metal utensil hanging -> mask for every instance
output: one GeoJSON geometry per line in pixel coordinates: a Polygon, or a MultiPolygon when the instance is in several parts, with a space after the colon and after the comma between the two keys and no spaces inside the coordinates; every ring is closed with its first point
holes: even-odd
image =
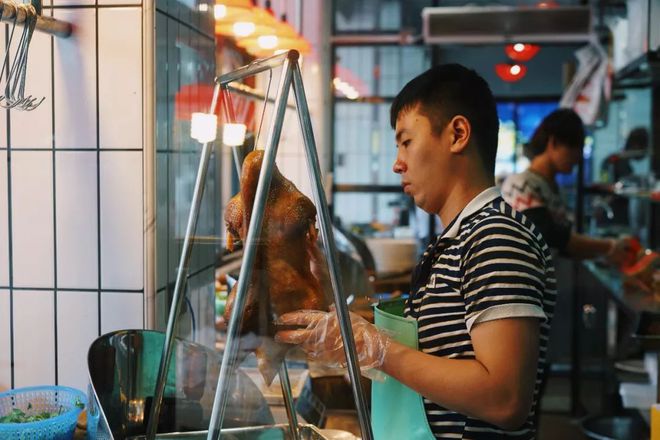
{"type": "MultiPolygon", "coordinates": [[[[45,99],[45,97],[38,98],[31,95],[25,96],[25,85],[27,73],[29,47],[36,25],[38,14],[37,8],[32,4],[21,4],[17,6],[16,18],[12,31],[12,35],[17,20],[21,14],[25,14],[24,27],[9,74],[5,87],[4,95],[4,100],[0,101],[0,105],[6,108],[15,108],[19,110],[28,111],[36,109],[45,99]]],[[[8,49],[6,56],[10,53],[8,49]]]]}
{"type": "Polygon", "coordinates": [[[25,96],[25,86],[27,74],[29,47],[35,30],[39,30],[56,36],[67,37],[71,34],[72,26],[68,23],[59,21],[49,17],[43,17],[41,0],[30,0],[30,3],[18,4],[13,0],[0,0],[0,20],[7,22],[11,25],[11,29],[0,71],[0,81],[5,80],[4,88],[0,88],[4,92],[0,96],[0,107],[25,111],[30,111],[35,109],[44,102],[45,97],[35,97],[31,95],[25,96]],[[10,55],[14,33],[17,24],[22,24],[24,28],[10,67],[10,55]]]}

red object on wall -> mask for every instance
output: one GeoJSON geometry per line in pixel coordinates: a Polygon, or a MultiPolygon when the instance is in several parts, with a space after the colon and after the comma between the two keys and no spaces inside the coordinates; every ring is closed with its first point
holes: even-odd
{"type": "Polygon", "coordinates": [[[525,65],[519,64],[500,63],[495,66],[495,70],[498,76],[503,80],[507,82],[514,82],[518,81],[524,77],[527,71],[527,67],[525,65]]]}
{"type": "Polygon", "coordinates": [[[512,60],[518,62],[526,62],[532,59],[540,50],[540,46],[531,44],[515,43],[517,44],[510,44],[505,46],[505,52],[508,57],[512,60]]]}

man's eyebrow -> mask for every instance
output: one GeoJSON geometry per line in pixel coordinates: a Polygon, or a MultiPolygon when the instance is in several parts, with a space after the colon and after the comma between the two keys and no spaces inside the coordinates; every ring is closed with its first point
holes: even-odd
{"type": "Polygon", "coordinates": [[[396,137],[395,138],[397,142],[399,142],[401,137],[402,137],[404,133],[406,133],[407,130],[406,129],[402,129],[396,133],[396,137]]]}

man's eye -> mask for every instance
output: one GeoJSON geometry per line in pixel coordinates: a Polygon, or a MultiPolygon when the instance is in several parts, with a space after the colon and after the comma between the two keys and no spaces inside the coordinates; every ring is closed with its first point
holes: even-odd
{"type": "Polygon", "coordinates": [[[407,147],[408,147],[411,141],[412,140],[406,140],[402,142],[402,146],[407,147]]]}

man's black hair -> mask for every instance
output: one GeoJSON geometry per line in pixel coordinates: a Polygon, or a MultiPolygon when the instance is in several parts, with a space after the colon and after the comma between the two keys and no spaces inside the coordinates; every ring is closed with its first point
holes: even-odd
{"type": "Polygon", "coordinates": [[[544,152],[551,137],[557,142],[565,145],[573,149],[582,149],[584,145],[585,133],[583,122],[577,113],[570,109],[557,109],[544,118],[533,134],[524,151],[526,156],[531,159],[544,152]]]}
{"type": "Polygon", "coordinates": [[[434,134],[440,134],[454,116],[461,115],[469,120],[472,130],[472,137],[475,142],[485,170],[493,173],[497,149],[499,121],[494,97],[486,81],[473,70],[458,64],[445,64],[435,66],[408,82],[395,98],[391,106],[390,114],[391,126],[395,128],[397,120],[401,113],[411,110],[419,105],[419,112],[429,118],[434,134]]]}
{"type": "Polygon", "coordinates": [[[624,146],[624,150],[630,152],[644,152],[648,149],[649,143],[649,131],[644,127],[640,126],[631,130],[628,135],[624,146]]]}

